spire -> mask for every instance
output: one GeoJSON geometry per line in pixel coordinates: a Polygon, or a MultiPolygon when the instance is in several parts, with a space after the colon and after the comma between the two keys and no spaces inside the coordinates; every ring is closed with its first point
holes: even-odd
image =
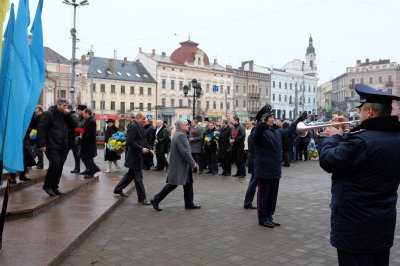
{"type": "Polygon", "coordinates": [[[313,40],[311,35],[310,33],[309,41],[309,45],[307,49],[306,55],[308,55],[312,53],[315,55],[315,49],[313,45],[313,40]]]}

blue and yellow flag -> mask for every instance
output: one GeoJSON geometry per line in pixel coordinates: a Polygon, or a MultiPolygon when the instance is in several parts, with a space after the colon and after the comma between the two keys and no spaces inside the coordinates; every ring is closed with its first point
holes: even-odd
{"type": "MultiPolygon", "coordinates": [[[[6,14],[8,11],[10,7],[9,0],[0,0],[0,37],[3,33],[3,25],[5,18],[6,14]]],[[[2,51],[2,40],[0,40],[0,61],[1,63],[2,51]]]]}

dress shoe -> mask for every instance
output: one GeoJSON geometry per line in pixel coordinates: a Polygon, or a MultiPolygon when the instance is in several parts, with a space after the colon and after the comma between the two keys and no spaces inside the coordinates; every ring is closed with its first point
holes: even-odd
{"type": "Polygon", "coordinates": [[[257,209],[257,207],[250,205],[246,206],[243,207],[246,209],[257,209]]]}
{"type": "Polygon", "coordinates": [[[80,175],[87,175],[89,172],[89,170],[85,170],[82,172],[80,172],[80,175]]]}
{"type": "Polygon", "coordinates": [[[75,169],[69,172],[74,173],[79,173],[81,171],[77,169],[75,169]]]}
{"type": "Polygon", "coordinates": [[[65,193],[62,192],[58,189],[53,189],[54,194],[59,195],[61,196],[65,194],[65,193]]]}
{"type": "Polygon", "coordinates": [[[29,181],[32,179],[25,176],[19,176],[19,180],[22,181],[29,181]]]}
{"type": "Polygon", "coordinates": [[[214,171],[208,171],[205,173],[210,174],[214,173],[212,172],[214,171]]]}
{"type": "Polygon", "coordinates": [[[93,172],[93,175],[98,172],[100,172],[100,168],[98,167],[96,167],[93,172]]]}
{"type": "Polygon", "coordinates": [[[48,187],[44,187],[46,188],[43,188],[45,192],[51,196],[55,196],[55,193],[52,188],[48,187]]]}
{"type": "Polygon", "coordinates": [[[241,175],[237,174],[233,174],[235,175],[232,175],[232,177],[239,177],[241,175]]]}
{"type": "Polygon", "coordinates": [[[164,169],[156,168],[154,169],[152,170],[154,171],[162,171],[164,169]]]}
{"type": "Polygon", "coordinates": [[[118,192],[115,192],[114,190],[114,194],[117,194],[123,197],[130,197],[122,191],[118,192]]]}
{"type": "Polygon", "coordinates": [[[270,228],[274,228],[276,226],[268,220],[269,221],[261,222],[260,221],[259,225],[270,228]]]}
{"type": "Polygon", "coordinates": [[[151,203],[146,200],[141,200],[143,201],[138,201],[140,204],[145,205],[153,205],[151,203]]]}
{"type": "Polygon", "coordinates": [[[231,176],[231,174],[229,173],[225,173],[224,176],[231,176]]]}
{"type": "Polygon", "coordinates": [[[150,203],[156,211],[162,211],[161,207],[160,209],[158,203],[154,203],[156,202],[152,199],[151,198],[150,203]]]}
{"type": "Polygon", "coordinates": [[[276,222],[271,219],[271,220],[268,221],[271,222],[274,226],[278,226],[277,227],[281,225],[281,224],[276,222]]]}
{"type": "Polygon", "coordinates": [[[198,205],[193,205],[191,206],[185,206],[185,209],[199,209],[202,207],[198,205]]]}
{"type": "Polygon", "coordinates": [[[88,175],[84,175],[84,179],[87,179],[94,178],[94,175],[90,174],[86,174],[88,175]]]}
{"type": "Polygon", "coordinates": [[[227,174],[224,172],[219,174],[221,176],[225,176],[227,174]]]}

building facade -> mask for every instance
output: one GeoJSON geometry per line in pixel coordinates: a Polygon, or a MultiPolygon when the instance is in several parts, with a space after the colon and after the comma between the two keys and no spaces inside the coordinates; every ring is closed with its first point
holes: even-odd
{"type": "Polygon", "coordinates": [[[310,35],[309,42],[305,57],[305,61],[303,61],[296,59],[289,62],[282,68],[273,68],[271,76],[271,103],[275,113],[275,117],[279,119],[296,119],[301,113],[305,111],[309,114],[317,114],[317,91],[318,83],[316,59],[315,49],[313,45],[313,40],[310,35]]]}
{"type": "Polygon", "coordinates": [[[319,116],[330,117],[332,116],[332,80],[330,80],[320,85],[317,90],[317,105],[318,111],[317,113],[319,116]]]}
{"type": "Polygon", "coordinates": [[[181,46],[177,49],[168,57],[164,51],[160,54],[156,54],[154,48],[151,53],[144,53],[140,47],[136,59],[146,67],[150,73],[157,80],[157,112],[156,116],[171,125],[179,119],[193,119],[193,105],[195,100],[195,112],[194,116],[199,119],[206,117],[213,120],[219,120],[223,118],[230,117],[232,113],[233,85],[233,74],[223,67],[218,64],[216,60],[211,64],[208,57],[204,51],[198,48],[198,44],[190,40],[180,43],[181,46]],[[201,84],[202,92],[201,97],[193,97],[193,91],[189,84],[194,78],[201,84]],[[185,85],[189,86],[189,93],[185,96],[183,89],[185,85]]]}
{"type": "Polygon", "coordinates": [[[95,117],[97,121],[98,130],[103,130],[107,119],[115,119],[120,129],[124,131],[126,128],[126,114],[129,112],[143,112],[150,120],[156,117],[156,93],[157,85],[155,80],[140,62],[132,61],[128,61],[126,57],[122,60],[111,58],[94,57],[93,52],[87,57],[82,57],[81,62],[83,66],[86,66],[86,76],[89,81],[87,86],[82,93],[85,104],[95,113],[95,117]]]}

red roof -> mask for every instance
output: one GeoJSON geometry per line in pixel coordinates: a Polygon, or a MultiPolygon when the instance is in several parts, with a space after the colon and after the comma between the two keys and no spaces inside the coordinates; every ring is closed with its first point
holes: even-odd
{"type": "Polygon", "coordinates": [[[193,63],[195,61],[195,57],[194,54],[198,51],[200,51],[204,53],[203,61],[205,65],[209,65],[209,59],[206,53],[197,47],[200,44],[187,40],[189,41],[182,42],[180,43],[181,47],[175,50],[171,55],[171,59],[177,63],[182,64],[184,64],[185,61],[193,63]]]}

